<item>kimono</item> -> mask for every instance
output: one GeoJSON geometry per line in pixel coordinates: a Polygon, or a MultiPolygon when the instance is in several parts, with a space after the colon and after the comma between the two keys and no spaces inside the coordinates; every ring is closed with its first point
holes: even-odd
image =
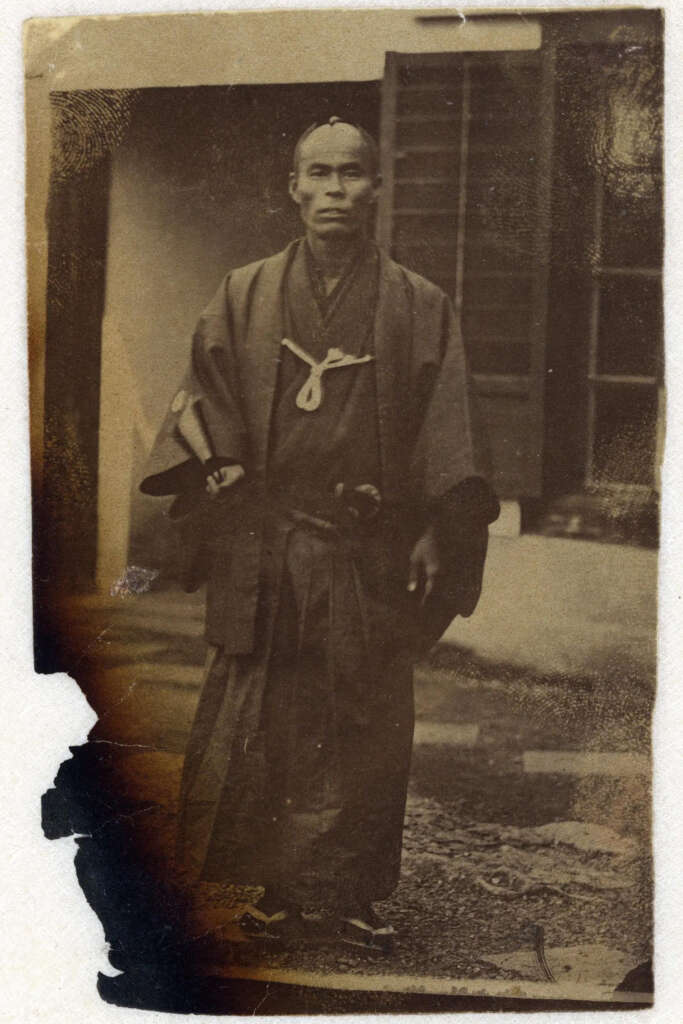
{"type": "Polygon", "coordinates": [[[486,482],[487,466],[468,383],[464,352],[451,303],[437,287],[393,262],[368,241],[330,296],[326,297],[306,242],[297,240],[282,253],[229,273],[196,327],[189,369],[156,440],[142,489],[149,493],[176,493],[175,511],[181,513],[189,587],[207,582],[206,636],[209,646],[204,682],[187,750],[181,792],[178,853],[191,878],[266,886],[302,907],[361,905],[387,898],[397,884],[413,728],[412,666],[456,614],[471,614],[480,591],[489,522],[498,514],[497,502],[486,482]],[[197,412],[213,460],[243,465],[246,477],[216,499],[204,494],[206,471],[178,427],[188,404],[197,412]],[[406,590],[409,550],[428,524],[434,526],[446,570],[436,593],[423,604],[406,590]]]}

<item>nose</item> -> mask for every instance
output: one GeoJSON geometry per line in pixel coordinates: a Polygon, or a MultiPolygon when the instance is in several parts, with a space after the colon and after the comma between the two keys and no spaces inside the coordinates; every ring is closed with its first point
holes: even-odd
{"type": "Polygon", "coordinates": [[[342,177],[336,173],[332,173],[328,178],[325,191],[327,195],[343,195],[344,191],[342,177]]]}

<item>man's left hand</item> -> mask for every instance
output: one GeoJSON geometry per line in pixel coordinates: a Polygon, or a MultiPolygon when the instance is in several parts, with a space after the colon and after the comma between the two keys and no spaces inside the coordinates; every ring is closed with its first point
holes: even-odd
{"type": "Polygon", "coordinates": [[[208,475],[206,479],[206,490],[210,497],[214,498],[223,491],[233,486],[244,476],[244,470],[242,466],[238,464],[232,464],[221,467],[208,475]]]}
{"type": "Polygon", "coordinates": [[[409,562],[409,578],[407,588],[409,592],[416,593],[422,587],[421,603],[425,602],[433,590],[440,571],[440,562],[438,548],[433,527],[429,527],[416,543],[412,551],[409,562]]]}

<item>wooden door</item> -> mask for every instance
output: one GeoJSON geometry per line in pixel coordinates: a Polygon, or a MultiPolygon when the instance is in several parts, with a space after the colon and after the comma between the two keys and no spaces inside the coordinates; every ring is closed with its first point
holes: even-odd
{"type": "Polygon", "coordinates": [[[384,184],[378,216],[378,241],[400,262],[439,284],[452,298],[461,321],[473,376],[489,432],[497,491],[503,497],[537,496],[541,492],[548,261],[550,232],[550,183],[554,85],[551,52],[526,51],[501,53],[387,54],[382,100],[381,155],[384,184]]]}

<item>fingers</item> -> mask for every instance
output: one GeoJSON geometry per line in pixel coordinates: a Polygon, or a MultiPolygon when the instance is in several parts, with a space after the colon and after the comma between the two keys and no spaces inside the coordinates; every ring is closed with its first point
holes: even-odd
{"type": "Polygon", "coordinates": [[[206,478],[206,491],[210,497],[216,497],[221,491],[230,487],[240,479],[244,474],[243,466],[237,465],[224,466],[216,470],[206,478]]]}
{"type": "Polygon", "coordinates": [[[421,589],[421,603],[424,603],[434,590],[440,570],[440,564],[435,552],[430,545],[418,542],[409,559],[409,570],[407,588],[408,592],[415,593],[421,589]]]}
{"type": "Polygon", "coordinates": [[[432,593],[434,589],[439,572],[439,566],[435,563],[429,563],[414,561],[410,561],[409,575],[407,589],[409,593],[415,593],[419,590],[421,581],[423,581],[421,597],[421,604],[423,604],[432,593]]]}
{"type": "Polygon", "coordinates": [[[220,469],[207,477],[206,484],[206,491],[211,497],[215,497],[218,493],[220,488],[220,469]]]}
{"type": "Polygon", "coordinates": [[[425,584],[421,602],[423,605],[433,591],[439,571],[438,563],[432,562],[427,562],[425,565],[425,584]]]}
{"type": "Polygon", "coordinates": [[[231,486],[244,476],[244,468],[240,465],[232,465],[230,466],[222,467],[219,472],[221,480],[220,483],[220,488],[226,488],[231,486]]]}
{"type": "Polygon", "coordinates": [[[417,591],[419,585],[420,571],[420,559],[413,553],[410,558],[409,565],[409,570],[407,588],[408,592],[413,593],[417,591]]]}

